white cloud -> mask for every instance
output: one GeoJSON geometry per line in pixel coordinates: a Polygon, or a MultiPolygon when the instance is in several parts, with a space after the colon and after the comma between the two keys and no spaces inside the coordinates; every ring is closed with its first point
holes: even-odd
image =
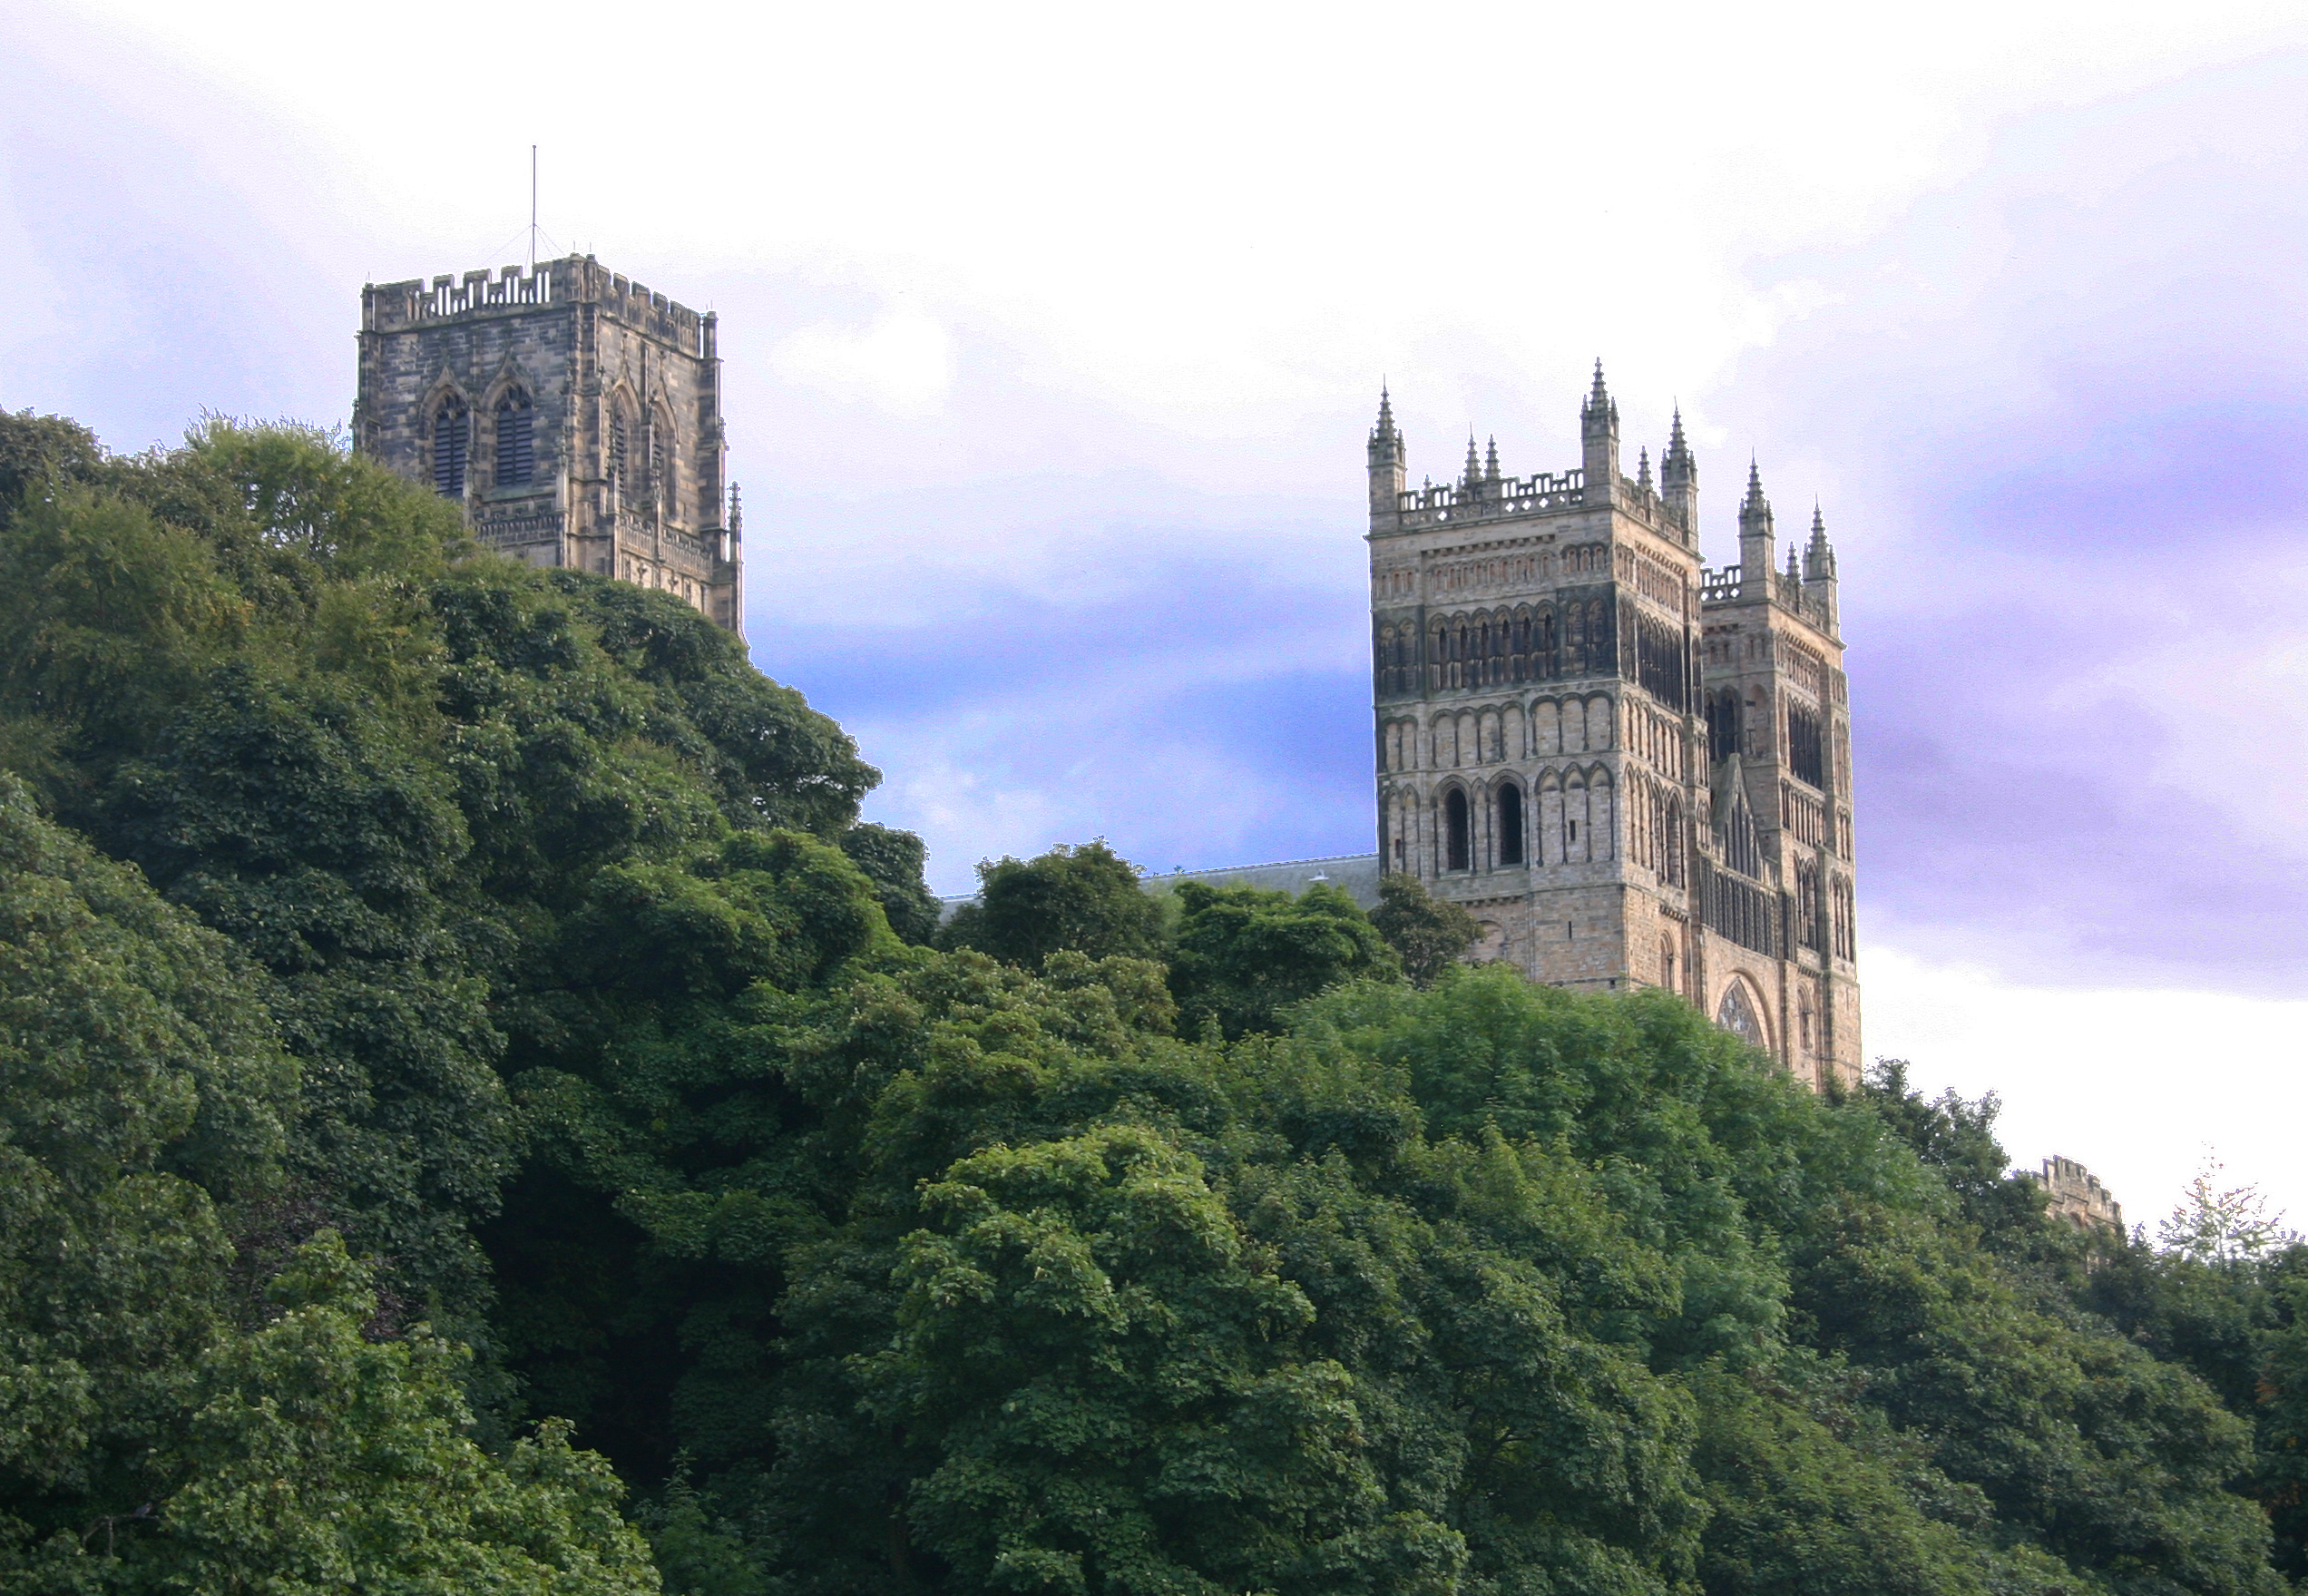
{"type": "Polygon", "coordinates": [[[2080,1160],[2113,1190],[2130,1223],[2153,1223],[2170,1210],[2208,1150],[2215,1150],[2235,1181],[2256,1183],[2297,1222],[2308,1221],[2308,1162],[2301,1155],[2300,1127],[2308,1121],[2308,1004],[2177,990],[2087,990],[2029,987],[1975,967],[1930,961],[1880,944],[1867,949],[1863,972],[1863,1043],[1872,1056],[1907,1058],[1916,1083],[1932,1092],[1951,1085],[1968,1098],[1995,1091],[2005,1102],[2000,1133],[2014,1161],[2031,1167],[2055,1152],[2080,1160]]]}
{"type": "Polygon", "coordinates": [[[770,367],[789,380],[846,398],[864,401],[902,416],[934,415],[941,407],[954,382],[954,362],[951,338],[939,322],[917,308],[902,306],[886,311],[863,328],[826,322],[804,327],[780,342],[769,355],[770,367]]]}

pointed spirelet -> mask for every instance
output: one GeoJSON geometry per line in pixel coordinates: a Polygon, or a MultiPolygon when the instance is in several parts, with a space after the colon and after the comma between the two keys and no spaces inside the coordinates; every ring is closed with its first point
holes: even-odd
{"type": "Polygon", "coordinates": [[[1679,410],[1679,401],[1673,409],[1670,434],[1667,447],[1667,457],[1687,455],[1687,445],[1679,410]]]}
{"type": "Polygon", "coordinates": [[[1786,554],[1786,575],[1791,582],[1800,582],[1800,570],[1795,544],[1791,542],[1787,546],[1786,554]]]}
{"type": "Polygon", "coordinates": [[[1497,447],[1494,435],[1488,439],[1483,473],[1487,481],[1499,481],[1501,475],[1497,447]]]}
{"type": "Polygon", "coordinates": [[[1465,470],[1465,480],[1470,485],[1481,480],[1481,465],[1478,442],[1471,430],[1465,470]]]}
{"type": "Polygon", "coordinates": [[[1759,465],[1755,458],[1751,455],[1750,473],[1746,491],[1746,502],[1761,504],[1764,496],[1759,473],[1759,465]]]}
{"type": "Polygon", "coordinates": [[[1650,464],[1648,454],[1648,446],[1638,449],[1638,470],[1637,477],[1638,485],[1646,490],[1650,490],[1653,485],[1650,464]]]}
{"type": "Polygon", "coordinates": [[[1390,436],[1394,431],[1394,420],[1391,411],[1391,397],[1385,380],[1382,379],[1382,395],[1375,431],[1380,437],[1390,436]]]}
{"type": "Polygon", "coordinates": [[[1824,514],[1816,499],[1814,505],[1814,514],[1811,530],[1812,542],[1815,545],[1823,545],[1827,541],[1824,524],[1824,514]]]}

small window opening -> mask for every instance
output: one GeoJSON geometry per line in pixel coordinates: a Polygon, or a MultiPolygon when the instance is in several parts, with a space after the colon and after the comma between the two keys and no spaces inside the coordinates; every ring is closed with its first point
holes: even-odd
{"type": "Polygon", "coordinates": [[[464,402],[453,398],[444,401],[434,420],[434,473],[436,490],[443,496],[462,497],[465,492],[470,438],[470,416],[464,402]]]}
{"type": "Polygon", "coordinates": [[[1500,790],[1498,800],[1498,857],[1502,866],[1519,866],[1524,863],[1524,824],[1522,798],[1520,789],[1509,784],[1500,790]]]}
{"type": "Polygon", "coordinates": [[[1446,796],[1444,803],[1446,840],[1446,868],[1450,870],[1465,870],[1470,867],[1469,827],[1469,808],[1464,792],[1454,788],[1446,796]]]}
{"type": "Polygon", "coordinates": [[[525,397],[509,393],[499,401],[495,419],[495,481],[499,486],[522,485],[531,482],[533,467],[533,411],[525,397]]]}

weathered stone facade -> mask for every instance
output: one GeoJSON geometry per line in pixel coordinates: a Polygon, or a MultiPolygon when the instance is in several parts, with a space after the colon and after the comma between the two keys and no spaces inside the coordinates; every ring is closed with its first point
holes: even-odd
{"type": "Polygon", "coordinates": [[[2122,1209],[2111,1192],[2083,1164],[2056,1154],[2045,1160],[2039,1171],[2022,1171],[2047,1193],[2048,1215],[2083,1229],[2101,1226],[2124,1233],[2122,1209]]]}
{"type": "Polygon", "coordinates": [[[1776,572],[1772,514],[1754,469],[1740,510],[1740,563],[1707,571],[1698,548],[1697,471],[1677,417],[1654,484],[1647,450],[1634,478],[1620,471],[1619,416],[1599,368],[1581,412],[1583,465],[1563,473],[1511,479],[1472,441],[1457,483],[1411,489],[1403,442],[1384,397],[1367,447],[1380,859],[1470,909],[1484,927],[1483,956],[1510,959],[1540,981],[1600,991],[1648,984],[1675,989],[1812,1082],[1856,1079],[1861,1065],[1848,720],[1834,554],[1816,514],[1804,553],[1776,572]]]}
{"type": "Polygon", "coordinates": [[[364,287],[354,427],[356,447],[401,474],[461,500],[476,537],[529,563],[592,571],[675,593],[730,631],[742,631],[742,548],[736,490],[727,483],[716,322],[599,266],[592,257],[571,256],[535,266],[364,287]]]}

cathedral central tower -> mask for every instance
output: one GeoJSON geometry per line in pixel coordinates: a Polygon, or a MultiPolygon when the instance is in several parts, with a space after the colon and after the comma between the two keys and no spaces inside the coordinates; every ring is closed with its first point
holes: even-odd
{"type": "Polygon", "coordinates": [[[1472,912],[1484,931],[1479,955],[1506,959],[1547,983],[1604,991],[1649,984],[1678,992],[1814,1084],[1856,1079],[1861,1066],[1848,723],[1834,553],[1816,514],[1805,550],[1775,570],[1774,517],[1754,468],[1739,511],[1740,562],[1710,572],[1699,553],[1697,466],[1677,416],[1654,477],[1647,450],[1631,478],[1621,468],[1619,416],[1599,367],[1580,412],[1581,465],[1515,478],[1472,439],[1457,482],[1410,487],[1404,443],[1384,394],[1368,448],[1380,861],[1472,912]]]}
{"type": "Polygon", "coordinates": [[[460,503],[477,538],[530,563],[582,569],[673,592],[730,631],[742,631],[741,539],[735,489],[727,483],[716,320],[601,267],[591,256],[572,256],[535,265],[365,287],[353,434],[360,452],[460,503]]]}

